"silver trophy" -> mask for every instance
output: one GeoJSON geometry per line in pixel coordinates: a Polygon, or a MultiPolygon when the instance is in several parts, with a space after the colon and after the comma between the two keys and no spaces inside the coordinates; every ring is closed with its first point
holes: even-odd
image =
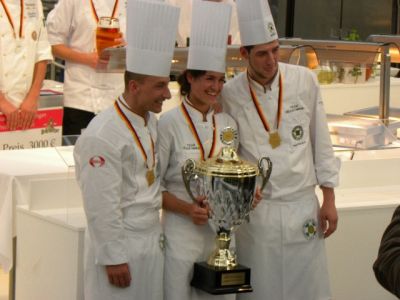
{"type": "Polygon", "coordinates": [[[186,189],[195,203],[198,196],[205,196],[210,212],[210,220],[216,231],[216,248],[206,262],[195,263],[192,285],[212,294],[220,294],[246,292],[251,292],[250,277],[250,269],[237,263],[236,257],[229,249],[232,234],[244,221],[248,220],[254,197],[258,176],[262,179],[260,189],[261,191],[268,181],[272,170],[272,164],[269,158],[265,157],[260,159],[257,166],[241,160],[233,147],[237,134],[233,128],[227,127],[222,132],[220,138],[224,145],[217,157],[211,158],[204,161],[195,161],[189,158],[182,167],[182,174],[186,189]]]}

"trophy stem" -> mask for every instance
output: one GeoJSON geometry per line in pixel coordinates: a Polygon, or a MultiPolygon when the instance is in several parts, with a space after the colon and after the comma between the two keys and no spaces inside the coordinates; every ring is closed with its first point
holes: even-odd
{"type": "Polygon", "coordinates": [[[209,258],[207,264],[214,267],[222,268],[231,269],[237,266],[236,257],[229,249],[230,244],[231,240],[230,234],[224,232],[220,232],[216,238],[216,248],[209,258]]]}

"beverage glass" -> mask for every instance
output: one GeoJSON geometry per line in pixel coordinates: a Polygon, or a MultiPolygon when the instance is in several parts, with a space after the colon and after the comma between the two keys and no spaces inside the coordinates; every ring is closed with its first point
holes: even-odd
{"type": "Polygon", "coordinates": [[[96,47],[99,54],[106,48],[107,48],[121,44],[120,40],[122,37],[120,30],[119,20],[117,18],[105,17],[101,17],[99,20],[96,31],[96,47]]]}

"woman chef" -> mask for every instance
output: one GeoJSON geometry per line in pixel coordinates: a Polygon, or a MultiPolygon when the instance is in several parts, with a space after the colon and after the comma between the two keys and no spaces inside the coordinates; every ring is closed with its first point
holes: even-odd
{"type": "Polygon", "coordinates": [[[193,203],[185,189],[181,173],[181,167],[186,159],[203,160],[217,155],[223,144],[220,140],[221,131],[228,126],[236,130],[236,124],[227,114],[221,113],[217,114],[211,107],[216,103],[224,83],[226,49],[231,11],[231,5],[206,1],[194,0],[191,33],[191,42],[189,50],[187,69],[179,79],[181,94],[184,98],[182,104],[162,115],[159,122],[159,141],[158,148],[160,160],[163,195],[163,222],[166,241],[164,275],[164,300],[209,299],[234,299],[234,295],[226,296],[212,296],[190,286],[194,262],[206,260],[214,248],[215,235],[208,223],[208,210],[199,204],[193,203]]]}

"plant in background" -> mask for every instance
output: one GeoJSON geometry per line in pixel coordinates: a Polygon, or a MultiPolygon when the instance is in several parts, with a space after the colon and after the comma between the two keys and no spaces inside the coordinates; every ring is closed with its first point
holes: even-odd
{"type": "Polygon", "coordinates": [[[348,35],[344,38],[344,40],[349,41],[360,41],[360,35],[359,35],[357,30],[356,29],[352,29],[348,35]]]}
{"type": "Polygon", "coordinates": [[[348,72],[351,76],[355,78],[354,81],[354,83],[357,83],[358,78],[362,75],[361,67],[358,65],[355,66],[350,70],[348,72]]]}

